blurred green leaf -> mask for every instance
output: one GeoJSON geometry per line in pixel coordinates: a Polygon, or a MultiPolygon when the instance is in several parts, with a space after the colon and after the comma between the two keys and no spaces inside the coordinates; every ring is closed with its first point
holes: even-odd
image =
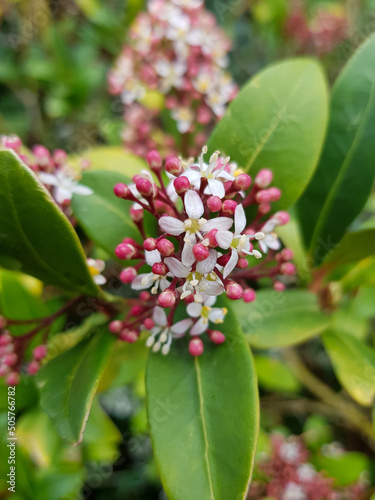
{"type": "Polygon", "coordinates": [[[292,371],[288,367],[279,360],[267,356],[255,355],[254,358],[255,366],[259,385],[265,389],[272,391],[277,391],[289,393],[293,393],[298,392],[301,387],[299,382],[292,371]]]}
{"type": "Polygon", "coordinates": [[[356,232],[350,232],[346,234],[338,245],[327,257],[323,264],[324,268],[331,269],[338,266],[353,262],[357,262],[375,254],[375,229],[368,229],[356,232]]]}
{"type": "Polygon", "coordinates": [[[94,170],[115,172],[124,175],[128,180],[137,174],[139,174],[142,169],[148,168],[147,164],[140,158],[130,153],[126,152],[122,146],[97,146],[92,149],[85,151],[79,156],[73,156],[70,158],[73,164],[77,165],[83,160],[88,160],[90,167],[90,171],[94,170]]]}
{"type": "Polygon", "coordinates": [[[332,428],[329,424],[326,418],[320,415],[313,414],[308,417],[304,425],[303,430],[304,441],[310,450],[316,451],[322,447],[325,444],[331,443],[334,437],[332,428]]]}
{"type": "Polygon", "coordinates": [[[365,454],[354,452],[344,452],[334,456],[328,456],[321,454],[314,457],[313,462],[318,469],[325,471],[326,475],[335,479],[335,484],[338,486],[346,486],[358,481],[365,470],[369,470],[370,464],[368,459],[365,454]]]}

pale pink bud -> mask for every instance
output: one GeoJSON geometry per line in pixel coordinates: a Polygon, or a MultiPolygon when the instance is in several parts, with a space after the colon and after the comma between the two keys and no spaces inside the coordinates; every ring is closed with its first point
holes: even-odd
{"type": "Polygon", "coordinates": [[[189,345],[189,351],[192,356],[201,356],[204,350],[204,346],[202,340],[199,338],[194,338],[190,340],[189,345]]]}
{"type": "Polygon", "coordinates": [[[183,171],[183,167],[181,162],[178,158],[172,157],[173,158],[169,158],[166,162],[165,168],[167,172],[175,176],[179,176],[183,171]]]}
{"type": "Polygon", "coordinates": [[[114,193],[118,198],[127,199],[132,196],[131,192],[129,188],[126,184],[120,183],[119,183],[114,186],[114,193]]]}
{"type": "Polygon", "coordinates": [[[271,200],[271,196],[268,190],[260,190],[256,195],[256,199],[257,203],[261,204],[265,203],[269,203],[271,200]]]}
{"type": "Polygon", "coordinates": [[[10,354],[6,354],[3,359],[3,363],[7,365],[8,366],[12,366],[16,364],[18,360],[18,358],[17,354],[13,353],[8,353],[10,354]]]}
{"type": "Polygon", "coordinates": [[[222,213],[225,215],[233,215],[237,206],[237,203],[233,200],[225,200],[222,206],[222,213]]]}
{"type": "Polygon", "coordinates": [[[280,292],[284,291],[285,290],[285,286],[282,282],[276,281],[273,286],[274,290],[280,292]]]}
{"type": "Polygon", "coordinates": [[[147,330],[151,330],[155,325],[154,321],[150,318],[146,318],[144,322],[144,326],[147,330]]]}
{"type": "Polygon", "coordinates": [[[198,262],[202,262],[203,261],[209,257],[209,251],[207,247],[201,244],[197,244],[193,246],[193,253],[195,258],[198,262]]]}
{"type": "Polygon", "coordinates": [[[285,275],[294,275],[296,271],[295,268],[294,264],[288,262],[281,265],[281,273],[285,275]]]}
{"type": "Polygon", "coordinates": [[[109,331],[114,334],[116,334],[120,332],[123,326],[123,322],[119,320],[113,320],[109,325],[109,331]]]}
{"type": "Polygon", "coordinates": [[[266,214],[270,212],[271,211],[271,207],[270,203],[262,203],[261,205],[260,203],[258,210],[260,214],[266,214]]]}
{"type": "Polygon", "coordinates": [[[204,125],[209,123],[211,121],[212,115],[210,109],[205,106],[202,106],[198,108],[197,113],[197,122],[204,125]]]}
{"type": "Polygon", "coordinates": [[[137,190],[142,196],[147,197],[151,196],[153,193],[153,186],[151,182],[147,179],[140,177],[136,182],[136,186],[137,190]]]}
{"type": "Polygon", "coordinates": [[[159,263],[154,263],[152,267],[152,271],[154,274],[163,276],[163,275],[167,274],[168,270],[168,268],[165,263],[161,262],[157,262],[159,263]]]}
{"type": "Polygon", "coordinates": [[[7,137],[6,138],[5,143],[5,147],[11,149],[12,149],[18,153],[19,153],[22,147],[22,143],[21,139],[17,136],[16,135],[12,135],[7,137]]]}
{"type": "Polygon", "coordinates": [[[236,267],[242,269],[244,269],[248,267],[248,260],[247,262],[246,258],[240,258],[237,263],[236,267]]]}
{"type": "Polygon", "coordinates": [[[125,329],[120,332],[119,337],[118,335],[119,340],[130,343],[135,343],[137,340],[139,336],[139,332],[137,330],[129,329],[125,329]]]}
{"type": "Polygon", "coordinates": [[[21,379],[19,373],[15,372],[11,372],[6,378],[6,384],[9,386],[15,386],[19,384],[21,379]]]}
{"type": "Polygon", "coordinates": [[[68,156],[66,152],[64,150],[60,149],[56,149],[53,153],[53,160],[55,164],[60,165],[64,164],[67,160],[68,156]]]}
{"type": "Polygon", "coordinates": [[[30,362],[27,367],[27,373],[31,375],[36,375],[38,372],[40,368],[40,364],[38,361],[34,360],[30,362]]]}
{"type": "Polygon", "coordinates": [[[186,192],[190,189],[190,182],[188,178],[184,176],[180,176],[174,180],[174,187],[176,191],[178,194],[182,194],[186,192]]]}
{"type": "Polygon", "coordinates": [[[243,289],[239,284],[234,282],[230,282],[226,287],[225,289],[227,296],[230,300],[237,300],[243,297],[243,289]]]}
{"type": "Polygon", "coordinates": [[[35,145],[32,149],[32,151],[35,157],[35,159],[40,166],[46,166],[50,163],[51,159],[51,156],[48,150],[48,149],[41,145],[35,145]]]}
{"type": "Polygon", "coordinates": [[[275,187],[272,187],[267,190],[268,194],[269,193],[271,202],[275,202],[279,200],[281,197],[281,191],[280,189],[275,187]]]}
{"type": "Polygon", "coordinates": [[[137,252],[136,248],[132,245],[125,243],[121,243],[116,247],[115,252],[116,255],[119,259],[124,260],[129,260],[133,258],[134,258],[137,253],[137,252]]]}
{"type": "MultiPolygon", "coordinates": [[[[10,336],[8,332],[5,332],[0,335],[0,346],[4,346],[12,342],[12,337],[10,336]]],[[[3,321],[5,318],[1,317],[3,321]]]]}
{"type": "Polygon", "coordinates": [[[158,303],[161,307],[165,308],[169,308],[174,306],[176,302],[176,293],[171,290],[167,289],[158,296],[158,303]]]}
{"type": "Polygon", "coordinates": [[[255,179],[255,183],[258,187],[263,188],[264,188],[268,187],[271,183],[273,179],[273,174],[271,170],[265,169],[261,169],[263,170],[260,170],[255,179]]]}
{"type": "Polygon", "coordinates": [[[281,258],[286,261],[291,260],[292,260],[294,255],[292,250],[287,248],[286,248],[282,250],[280,256],[281,254],[281,258]]]}
{"type": "Polygon", "coordinates": [[[222,203],[221,199],[217,196],[210,196],[207,201],[207,205],[210,211],[214,213],[219,212],[222,208],[222,203]]]}
{"type": "Polygon", "coordinates": [[[156,171],[160,171],[160,170],[162,166],[162,158],[159,152],[155,150],[153,150],[148,153],[146,158],[151,170],[156,171]]]}
{"type": "Polygon", "coordinates": [[[278,222],[279,225],[284,225],[288,223],[290,219],[290,217],[288,213],[284,211],[278,211],[274,216],[274,217],[278,222]]]}
{"type": "Polygon", "coordinates": [[[169,240],[165,238],[161,238],[157,243],[157,249],[160,253],[162,255],[166,257],[167,257],[173,254],[175,250],[173,243],[169,240]]]}
{"type": "Polygon", "coordinates": [[[14,344],[12,343],[7,344],[2,346],[0,346],[0,357],[13,352],[14,350],[14,344]]]}
{"type": "Polygon", "coordinates": [[[216,344],[222,344],[225,340],[225,335],[221,332],[217,330],[215,330],[208,333],[211,340],[212,341],[216,344]]]}
{"type": "Polygon", "coordinates": [[[256,297],[255,291],[253,289],[249,288],[248,288],[244,290],[243,296],[243,300],[245,303],[249,303],[254,301],[256,297]]]}
{"type": "Polygon", "coordinates": [[[150,293],[146,291],[142,291],[140,294],[140,300],[144,301],[145,302],[149,301],[151,297],[151,294],[150,293]]]}
{"type": "Polygon", "coordinates": [[[9,373],[10,370],[8,366],[4,364],[1,364],[0,367],[0,377],[4,377],[7,373],[9,373]]]}
{"type": "Polygon", "coordinates": [[[153,238],[150,237],[145,240],[143,244],[144,249],[148,251],[152,251],[156,249],[157,247],[157,240],[153,238]]]}
{"type": "Polygon", "coordinates": [[[34,348],[33,353],[34,358],[39,361],[45,358],[47,354],[47,346],[43,344],[44,345],[40,345],[34,348]]]}
{"type": "Polygon", "coordinates": [[[143,218],[143,210],[142,208],[138,209],[138,208],[131,207],[130,211],[130,215],[133,221],[136,222],[140,222],[143,218]]]}
{"type": "Polygon", "coordinates": [[[135,268],[131,267],[121,270],[123,271],[120,274],[120,279],[124,284],[128,284],[132,283],[136,276],[137,276],[137,272],[135,268]]]}
{"type": "Polygon", "coordinates": [[[235,189],[245,191],[250,187],[252,181],[250,176],[247,174],[240,174],[233,182],[235,189]]]}

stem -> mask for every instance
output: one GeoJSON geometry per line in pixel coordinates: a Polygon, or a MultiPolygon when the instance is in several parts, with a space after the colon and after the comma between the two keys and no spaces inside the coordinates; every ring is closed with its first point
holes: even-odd
{"type": "Polygon", "coordinates": [[[358,430],[360,434],[366,436],[369,440],[369,444],[375,451],[375,437],[372,424],[368,419],[365,414],[352,403],[348,401],[333,390],[314,375],[304,364],[300,358],[296,350],[292,348],[287,348],[282,351],[285,359],[302,384],[312,393],[329,406],[334,408],[338,412],[341,417],[346,419],[350,423],[352,427],[358,430]]]}

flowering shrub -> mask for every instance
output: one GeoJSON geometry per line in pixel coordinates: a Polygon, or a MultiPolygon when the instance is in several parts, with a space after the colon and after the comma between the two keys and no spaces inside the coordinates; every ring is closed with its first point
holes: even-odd
{"type": "Polygon", "coordinates": [[[215,17],[204,9],[204,1],[152,0],[148,2],[147,12],[139,14],[130,29],[129,39],[108,78],[110,92],[115,95],[120,95],[125,107],[124,117],[126,124],[123,136],[125,146],[138,155],[144,155],[153,149],[160,149],[168,153],[181,153],[185,156],[196,156],[208,137],[208,132],[216,122],[224,115],[226,104],[236,96],[237,89],[229,74],[225,70],[228,64],[228,52],[230,48],[230,41],[217,25],[215,17]],[[165,101],[166,113],[180,135],[178,141],[172,132],[165,134],[161,124],[162,111],[158,105],[152,103],[159,100],[155,93],[160,93],[165,101]]]}

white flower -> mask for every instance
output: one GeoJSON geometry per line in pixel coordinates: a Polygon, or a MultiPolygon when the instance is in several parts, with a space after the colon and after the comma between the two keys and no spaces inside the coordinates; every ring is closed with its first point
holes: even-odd
{"type": "Polygon", "coordinates": [[[227,313],[227,309],[225,308],[212,307],[216,301],[216,297],[212,296],[209,296],[204,299],[203,305],[202,303],[192,303],[187,306],[187,312],[190,317],[195,318],[199,318],[190,331],[190,335],[199,335],[206,331],[209,325],[210,321],[216,324],[222,324],[227,313]]]}
{"type": "MultiPolygon", "coordinates": [[[[239,259],[239,253],[244,253],[248,255],[252,255],[257,258],[261,258],[261,254],[259,251],[255,250],[250,251],[250,235],[241,234],[245,228],[247,223],[245,213],[242,205],[237,205],[235,212],[235,228],[234,235],[232,232],[219,230],[216,234],[216,240],[219,246],[224,249],[228,249],[231,248],[231,256],[224,268],[223,275],[225,279],[234,269],[239,259]]],[[[253,236],[257,239],[263,237],[264,233],[257,233],[253,236]]]]}
{"type": "Polygon", "coordinates": [[[261,229],[261,230],[266,236],[258,243],[263,253],[267,253],[269,249],[277,251],[281,248],[281,243],[277,236],[277,234],[273,231],[278,224],[278,219],[270,217],[272,218],[265,223],[261,229]]]}
{"type": "Polygon", "coordinates": [[[164,260],[173,276],[180,278],[185,278],[186,280],[183,286],[178,288],[178,291],[181,292],[181,298],[182,300],[193,293],[195,302],[203,302],[202,292],[209,296],[215,296],[223,294],[224,288],[223,283],[213,271],[217,261],[217,252],[211,248],[209,257],[205,260],[197,263],[195,271],[192,271],[192,266],[185,265],[175,257],[169,257],[164,260]]]}
{"type": "Polygon", "coordinates": [[[215,76],[211,71],[203,69],[198,74],[193,81],[193,85],[195,90],[202,94],[208,94],[213,87],[216,85],[215,76]]]}
{"type": "Polygon", "coordinates": [[[302,487],[299,485],[293,482],[289,482],[286,486],[286,487],[281,497],[281,500],[307,500],[307,496],[304,492],[302,487]]]}
{"type": "Polygon", "coordinates": [[[168,93],[172,87],[179,89],[183,86],[184,81],[183,76],[186,72],[187,68],[186,64],[178,60],[174,62],[171,62],[166,59],[159,59],[155,64],[155,69],[156,71],[162,79],[161,82],[161,86],[160,90],[164,93],[168,93]]]}
{"type": "Polygon", "coordinates": [[[281,444],[279,452],[282,459],[283,460],[288,463],[292,463],[296,462],[299,458],[300,454],[300,446],[298,442],[290,441],[286,441],[281,444]]]}
{"type": "Polygon", "coordinates": [[[92,276],[95,283],[99,285],[104,285],[107,281],[105,277],[101,274],[104,271],[105,267],[105,262],[102,260],[89,258],[88,260],[87,258],[87,263],[90,273],[92,276]]]}
{"type": "Polygon", "coordinates": [[[187,133],[191,127],[193,121],[194,115],[191,109],[187,107],[179,107],[172,110],[171,113],[172,118],[177,122],[177,128],[180,133],[183,134],[187,133]]]}
{"type": "Polygon", "coordinates": [[[146,92],[144,87],[134,78],[129,78],[124,82],[124,86],[121,95],[122,100],[125,105],[131,105],[134,101],[142,99],[145,95],[146,92]]]}
{"type": "Polygon", "coordinates": [[[62,171],[57,171],[56,174],[47,173],[43,172],[39,173],[39,177],[42,182],[47,185],[54,186],[53,195],[58,204],[62,204],[66,200],[71,200],[74,194],[83,196],[87,196],[93,194],[93,191],[89,188],[80,184],[75,180],[62,171]]]}
{"type": "Polygon", "coordinates": [[[297,470],[297,473],[300,480],[303,481],[309,482],[313,480],[317,473],[314,467],[309,463],[305,463],[305,464],[300,465],[297,470]]]}
{"type": "Polygon", "coordinates": [[[203,5],[203,0],[172,0],[175,4],[179,6],[184,8],[191,9],[197,8],[203,5]]]}
{"type": "Polygon", "coordinates": [[[203,158],[207,151],[206,145],[202,150],[198,163],[192,165],[183,173],[195,187],[199,188],[201,178],[206,178],[208,183],[207,189],[205,190],[205,194],[209,194],[223,198],[225,195],[225,190],[223,182],[230,180],[233,181],[234,177],[224,170],[229,160],[229,158],[224,159],[222,165],[217,169],[218,158],[219,160],[218,152],[215,152],[211,157],[208,165],[204,162],[203,158]]]}
{"type": "Polygon", "coordinates": [[[203,241],[202,233],[210,232],[213,229],[227,230],[232,226],[233,220],[226,217],[218,217],[208,221],[202,217],[204,210],[203,203],[199,195],[196,191],[190,190],[186,192],[184,200],[185,208],[188,218],[184,221],[171,216],[164,216],[159,219],[159,226],[164,232],[170,235],[177,236],[186,233],[184,239],[185,243],[182,253],[182,258],[185,265],[192,265],[195,260],[192,249],[197,237],[203,241]]]}
{"type": "Polygon", "coordinates": [[[189,16],[185,14],[180,11],[179,15],[170,16],[168,20],[169,25],[166,32],[166,37],[171,40],[178,43],[186,43],[187,37],[190,31],[190,20],[189,16]]]}
{"type": "Polygon", "coordinates": [[[166,355],[169,353],[172,340],[174,338],[182,337],[191,326],[193,322],[191,319],[185,319],[176,323],[172,326],[167,326],[167,316],[164,310],[157,305],[154,309],[152,317],[155,324],[155,328],[152,328],[150,337],[147,339],[146,343],[147,347],[153,346],[153,351],[157,352],[161,349],[162,354],[166,355]]]}
{"type": "MultiPolygon", "coordinates": [[[[164,275],[157,275],[152,272],[138,275],[132,282],[131,288],[135,290],[141,290],[146,289],[152,286],[151,293],[156,294],[159,288],[163,292],[170,284],[167,278],[172,276],[171,272],[164,275]]],[[[154,250],[152,251],[145,251],[145,255],[146,263],[151,267],[156,263],[162,262],[161,256],[158,250],[154,250]]]]}

